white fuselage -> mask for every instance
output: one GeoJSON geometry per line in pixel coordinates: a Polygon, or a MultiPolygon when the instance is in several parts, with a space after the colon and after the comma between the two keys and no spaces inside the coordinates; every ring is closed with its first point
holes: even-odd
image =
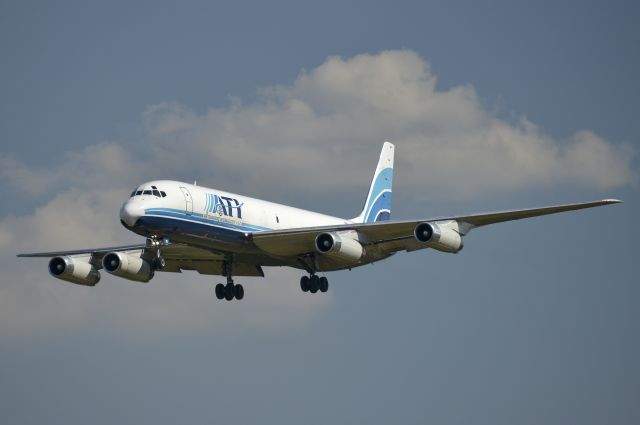
{"type": "Polygon", "coordinates": [[[206,245],[210,247],[212,242],[225,250],[245,252],[248,246],[242,242],[248,234],[272,230],[346,224],[347,220],[310,211],[248,197],[220,190],[174,181],[162,180],[149,182],[141,185],[123,205],[120,212],[121,221],[128,229],[144,236],[159,238],[168,236],[173,240],[195,243],[206,238],[206,245]],[[161,196],[162,191],[167,196],[161,196]]]}

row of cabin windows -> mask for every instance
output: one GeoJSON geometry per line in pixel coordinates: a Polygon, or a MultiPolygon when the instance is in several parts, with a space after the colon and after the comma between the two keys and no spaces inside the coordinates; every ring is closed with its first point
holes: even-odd
{"type": "Polygon", "coordinates": [[[152,195],[158,197],[167,197],[166,192],[158,190],[159,189],[155,186],[151,186],[151,190],[147,189],[143,190],[135,190],[131,193],[130,197],[132,197],[142,195],[152,195]]]}

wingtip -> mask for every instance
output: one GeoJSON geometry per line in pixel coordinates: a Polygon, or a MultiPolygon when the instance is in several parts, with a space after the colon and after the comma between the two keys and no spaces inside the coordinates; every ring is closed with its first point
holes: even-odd
{"type": "Polygon", "coordinates": [[[623,201],[618,199],[610,198],[612,199],[605,199],[601,201],[605,203],[607,204],[610,204],[623,203],[623,201]]]}

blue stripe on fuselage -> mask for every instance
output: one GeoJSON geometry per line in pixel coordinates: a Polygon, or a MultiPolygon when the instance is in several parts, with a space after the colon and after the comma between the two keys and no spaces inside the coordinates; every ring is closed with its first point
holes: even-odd
{"type": "Polygon", "coordinates": [[[230,223],[221,221],[214,218],[205,217],[201,214],[195,212],[190,215],[186,215],[184,211],[170,208],[151,208],[145,210],[145,216],[153,216],[164,217],[201,223],[205,225],[236,231],[245,232],[256,232],[268,230],[272,229],[255,225],[230,223]]]}
{"type": "Polygon", "coordinates": [[[141,229],[147,231],[139,234],[147,234],[147,232],[156,232],[160,234],[169,235],[176,233],[186,236],[206,237],[206,238],[230,242],[234,242],[244,239],[244,232],[187,220],[170,217],[146,216],[142,216],[136,223],[135,228],[141,229]]]}

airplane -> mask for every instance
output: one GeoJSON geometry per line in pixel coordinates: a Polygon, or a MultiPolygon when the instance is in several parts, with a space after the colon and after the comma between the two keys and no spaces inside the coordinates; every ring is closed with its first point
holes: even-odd
{"type": "Polygon", "coordinates": [[[18,254],[18,257],[49,257],[49,271],[52,276],[79,285],[94,286],[99,282],[101,269],[110,274],[133,281],[149,282],[156,272],[178,272],[193,270],[206,275],[226,276],[226,284],[218,283],[215,288],[216,299],[239,300],[244,299],[244,287],[233,280],[234,276],[264,276],[263,267],[286,266],[304,270],[300,283],[301,290],[309,293],[326,292],[329,287],[328,279],[319,273],[353,268],[385,259],[401,251],[413,251],[428,248],[449,253],[458,253],[463,247],[465,238],[472,229],[490,224],[623,202],[616,199],[471,215],[398,221],[391,221],[393,169],[395,145],[385,141],[361,214],[351,219],[344,219],[179,181],[159,180],[145,183],[133,190],[120,209],[121,224],[127,229],[146,238],[145,243],[105,248],[18,254]]]}

